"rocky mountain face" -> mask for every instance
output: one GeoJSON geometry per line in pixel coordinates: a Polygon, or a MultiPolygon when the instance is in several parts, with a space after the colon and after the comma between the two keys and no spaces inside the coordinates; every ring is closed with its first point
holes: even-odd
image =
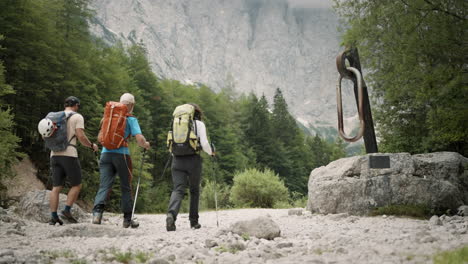
{"type": "MultiPolygon", "coordinates": [[[[216,91],[225,87],[233,87],[239,93],[254,93],[260,96],[264,94],[271,102],[275,91],[279,87],[282,91],[289,105],[291,113],[302,123],[311,128],[336,126],[336,101],[335,88],[338,77],[334,59],[340,50],[337,28],[339,20],[331,8],[331,0],[324,1],[278,0],[94,0],[91,7],[96,10],[97,16],[91,27],[94,33],[112,43],[120,40],[127,44],[142,42],[146,45],[150,61],[155,73],[162,78],[176,79],[189,84],[204,83],[216,91]]],[[[344,91],[345,115],[350,116],[355,115],[356,109],[352,93],[350,89],[344,91]]]]}

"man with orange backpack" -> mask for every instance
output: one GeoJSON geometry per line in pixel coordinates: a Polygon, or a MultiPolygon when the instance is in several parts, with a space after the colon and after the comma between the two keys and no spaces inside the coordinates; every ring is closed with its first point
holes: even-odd
{"type": "Polygon", "coordinates": [[[149,150],[150,144],[142,134],[137,118],[131,115],[135,104],[135,100],[133,95],[129,93],[125,93],[120,98],[120,102],[108,102],[106,105],[104,116],[98,138],[103,147],[99,164],[100,172],[100,186],[94,201],[93,216],[93,224],[101,224],[102,217],[105,205],[109,197],[116,173],[120,178],[120,184],[122,196],[121,201],[122,210],[124,214],[123,227],[126,228],[130,227],[137,228],[140,224],[132,219],[132,197],[131,193],[132,167],[132,161],[130,157],[127,140],[130,136],[134,136],[139,146],[149,150]]]}

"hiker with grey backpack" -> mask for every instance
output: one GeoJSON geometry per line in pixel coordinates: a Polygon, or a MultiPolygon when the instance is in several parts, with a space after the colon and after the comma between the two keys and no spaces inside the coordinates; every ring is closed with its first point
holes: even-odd
{"type": "Polygon", "coordinates": [[[202,159],[200,155],[201,150],[205,151],[208,155],[214,156],[215,154],[212,150],[208,141],[206,129],[205,125],[202,121],[202,111],[198,105],[194,104],[186,104],[178,106],[174,109],[172,127],[168,134],[167,143],[169,150],[172,154],[172,173],[173,189],[171,195],[166,218],[166,231],[175,231],[176,227],[175,222],[187,187],[189,187],[190,193],[190,204],[189,215],[190,227],[198,230],[201,226],[198,221],[199,217],[198,211],[199,205],[200,187],[202,167],[202,159]]]}
{"type": "Polygon", "coordinates": [[[65,207],[61,212],[60,216],[72,223],[78,223],[71,213],[71,207],[77,199],[81,188],[81,182],[82,176],[80,163],[78,158],[77,143],[77,138],[82,145],[91,148],[94,152],[98,151],[98,146],[90,141],[87,137],[84,131],[84,119],[82,115],[78,113],[80,106],[80,100],[74,96],[70,96],[65,99],[64,106],[64,111],[55,112],[51,112],[43,119],[38,123],[38,130],[45,142],[45,147],[51,150],[50,157],[51,168],[52,172],[53,188],[50,194],[50,204],[51,218],[48,224],[53,225],[58,224],[62,226],[63,222],[57,213],[60,192],[64,185],[66,178],[70,183],[71,187],[68,193],[65,207]]]}

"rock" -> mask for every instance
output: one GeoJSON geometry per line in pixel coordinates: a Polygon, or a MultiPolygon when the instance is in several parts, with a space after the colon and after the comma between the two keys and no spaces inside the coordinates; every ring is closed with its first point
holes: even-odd
{"type": "Polygon", "coordinates": [[[291,242],[282,242],[276,245],[278,246],[275,247],[280,248],[285,248],[292,247],[293,245],[293,243],[291,242]]]}
{"type": "Polygon", "coordinates": [[[408,153],[370,154],[345,158],[334,161],[325,166],[314,169],[310,174],[308,186],[309,188],[307,209],[314,213],[328,214],[345,213],[356,215],[364,215],[379,207],[403,204],[422,204],[431,209],[441,208],[454,210],[464,204],[468,204],[468,185],[465,179],[468,174],[468,159],[457,153],[449,152],[439,152],[435,153],[412,155],[408,153]],[[390,157],[390,168],[378,169],[369,168],[369,157],[375,155],[385,155],[390,157]]]}
{"type": "Polygon", "coordinates": [[[262,238],[270,240],[274,239],[276,237],[280,236],[281,232],[279,227],[271,218],[265,217],[259,217],[251,220],[239,221],[235,223],[230,227],[230,231],[241,236],[247,234],[250,236],[254,236],[258,238],[262,238]]]}
{"type": "Polygon", "coordinates": [[[460,216],[468,216],[468,207],[467,205],[463,205],[459,207],[457,211],[457,214],[460,216]]]}
{"type": "Polygon", "coordinates": [[[298,216],[302,215],[303,211],[302,209],[289,209],[288,211],[288,215],[298,215],[298,216]]]}
{"type": "Polygon", "coordinates": [[[0,264],[10,264],[15,262],[16,260],[14,256],[2,256],[4,257],[0,257],[0,264]]]}
{"type": "Polygon", "coordinates": [[[332,220],[333,220],[337,221],[345,218],[349,216],[349,214],[347,213],[342,213],[338,214],[334,214],[328,215],[326,216],[331,219],[332,220]]]}
{"type": "Polygon", "coordinates": [[[0,251],[0,257],[9,256],[14,256],[14,251],[6,249],[4,249],[0,251]]]}
{"type": "Polygon", "coordinates": [[[427,236],[423,238],[419,241],[422,243],[431,243],[437,241],[437,239],[431,236],[427,236]]]}
{"type": "Polygon", "coordinates": [[[151,259],[146,263],[151,264],[170,264],[170,262],[164,259],[160,258],[153,258],[155,259],[151,259]]]}
{"type": "Polygon", "coordinates": [[[429,222],[431,226],[437,226],[442,225],[442,222],[437,215],[433,215],[430,219],[429,222]]]}
{"type": "MultiPolygon", "coordinates": [[[[38,190],[36,191],[31,191],[27,193],[21,199],[19,205],[18,212],[22,217],[40,222],[47,222],[50,218],[49,200],[50,190],[38,190]]],[[[72,215],[79,221],[87,217],[87,214],[75,203],[72,208],[72,215]]],[[[67,196],[61,193],[59,197],[59,211],[63,209],[65,205],[67,196]]]]}
{"type": "Polygon", "coordinates": [[[246,247],[244,243],[242,242],[234,242],[229,244],[229,248],[235,252],[238,251],[242,251],[246,249],[246,247]]]}
{"type": "Polygon", "coordinates": [[[206,239],[205,242],[205,247],[210,248],[212,248],[218,246],[218,243],[215,241],[211,239],[206,239]]]}

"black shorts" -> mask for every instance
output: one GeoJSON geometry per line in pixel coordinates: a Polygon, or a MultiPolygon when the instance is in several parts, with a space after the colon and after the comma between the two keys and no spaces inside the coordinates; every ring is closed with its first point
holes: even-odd
{"type": "Polygon", "coordinates": [[[72,186],[76,186],[81,184],[81,180],[82,176],[80,163],[78,158],[66,156],[51,156],[51,168],[52,172],[53,186],[64,186],[66,177],[71,185],[72,186]]]}

